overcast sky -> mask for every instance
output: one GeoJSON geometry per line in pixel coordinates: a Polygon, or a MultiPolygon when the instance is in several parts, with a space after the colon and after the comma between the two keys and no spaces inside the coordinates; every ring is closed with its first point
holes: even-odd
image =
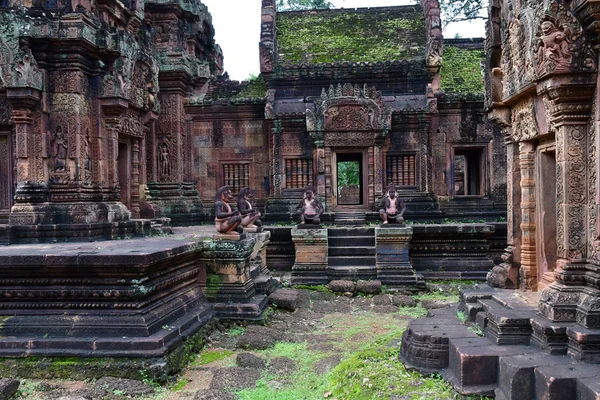
{"type": "MultiPolygon", "coordinates": [[[[237,80],[244,80],[252,74],[259,74],[258,44],[260,33],[261,0],[201,0],[207,6],[213,17],[213,22],[216,33],[216,42],[223,48],[225,69],[231,78],[237,80]]],[[[485,35],[484,23],[480,20],[470,23],[452,24],[444,30],[444,36],[451,39],[458,33],[462,37],[481,37],[485,35]]],[[[331,0],[336,8],[377,7],[415,4],[410,0],[331,0]]]]}

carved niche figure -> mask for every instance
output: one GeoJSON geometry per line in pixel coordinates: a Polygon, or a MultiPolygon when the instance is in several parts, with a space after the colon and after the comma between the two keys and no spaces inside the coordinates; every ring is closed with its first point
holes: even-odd
{"type": "Polygon", "coordinates": [[[314,190],[310,187],[306,187],[304,193],[304,197],[297,206],[296,210],[299,220],[301,224],[309,224],[320,225],[320,217],[324,211],[324,208],[321,202],[314,196],[314,190]]]}
{"type": "Polygon", "coordinates": [[[427,62],[428,66],[438,66],[438,67],[442,65],[442,49],[441,38],[437,37],[430,38],[429,50],[427,58],[427,62]]]}
{"type": "Polygon", "coordinates": [[[569,26],[563,25],[559,30],[553,22],[549,21],[544,21],[541,25],[542,36],[538,43],[538,69],[541,73],[547,70],[562,70],[569,69],[572,61],[572,56],[569,47],[571,40],[571,32],[569,26]]]}
{"type": "Polygon", "coordinates": [[[66,163],[68,147],[68,143],[65,137],[60,125],[56,127],[55,137],[54,135],[52,156],[54,157],[54,172],[66,172],[66,163]]]}
{"type": "Polygon", "coordinates": [[[160,146],[159,153],[159,172],[161,176],[169,176],[171,173],[170,158],[170,154],[169,149],[167,143],[163,142],[160,146]]]}
{"type": "Polygon", "coordinates": [[[237,207],[242,217],[241,225],[245,228],[249,228],[258,230],[262,225],[261,220],[260,222],[261,213],[257,210],[252,207],[250,200],[253,196],[253,192],[248,186],[239,191],[237,207]]]}
{"type": "Polygon", "coordinates": [[[406,209],[405,205],[401,198],[397,196],[396,189],[394,185],[389,185],[383,204],[383,208],[379,210],[379,214],[383,220],[383,224],[388,224],[390,219],[394,222],[399,224],[403,224],[404,220],[403,215],[406,209]]]}
{"type": "Polygon", "coordinates": [[[231,207],[229,204],[233,197],[229,186],[223,186],[217,190],[214,206],[215,214],[215,226],[218,233],[225,234],[234,234],[242,233],[242,229],[240,225],[242,221],[242,217],[239,211],[232,211],[231,207]]]}

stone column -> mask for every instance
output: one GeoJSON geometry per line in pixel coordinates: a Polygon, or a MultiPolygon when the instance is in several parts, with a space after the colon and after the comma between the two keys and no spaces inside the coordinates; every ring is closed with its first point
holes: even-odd
{"type": "Polygon", "coordinates": [[[246,238],[242,236],[241,240],[237,241],[213,239],[202,243],[203,249],[200,259],[207,269],[207,276],[204,285],[207,299],[214,303],[216,317],[226,319],[240,319],[255,320],[260,319],[268,304],[266,295],[257,295],[255,284],[251,277],[250,259],[255,245],[255,238],[246,238]]]}
{"type": "Polygon", "coordinates": [[[377,277],[383,284],[409,286],[412,288],[418,288],[425,287],[425,283],[422,275],[416,273],[412,266],[409,257],[409,247],[413,232],[412,227],[403,226],[395,227],[389,227],[385,227],[375,228],[376,260],[377,277]]]}
{"type": "Polygon", "coordinates": [[[522,234],[521,253],[521,288],[528,290],[536,290],[537,286],[537,264],[536,241],[536,205],[535,182],[535,147],[533,143],[527,142],[519,143],[519,163],[521,175],[520,188],[521,186],[521,221],[520,226],[522,234]]]}
{"type": "Polygon", "coordinates": [[[327,269],[328,263],[328,233],[327,229],[299,229],[295,227],[291,231],[292,238],[295,248],[295,262],[292,268],[292,284],[297,284],[320,285],[328,283],[327,269]]]}
{"type": "MultiPolygon", "coordinates": [[[[542,291],[539,306],[542,314],[553,321],[560,322],[577,322],[587,328],[600,328],[600,293],[597,282],[600,277],[596,267],[585,262],[588,256],[587,213],[588,179],[586,166],[594,154],[589,154],[588,132],[591,106],[594,87],[589,85],[579,85],[563,79],[555,78],[545,82],[543,91],[547,98],[552,122],[555,128],[556,143],[557,211],[557,264],[555,270],[556,281],[542,291]]],[[[593,79],[580,81],[587,82],[593,79]]]]}

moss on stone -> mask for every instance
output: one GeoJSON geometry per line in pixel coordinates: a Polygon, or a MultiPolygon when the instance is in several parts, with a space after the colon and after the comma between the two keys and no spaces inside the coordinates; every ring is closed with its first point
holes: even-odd
{"type": "Polygon", "coordinates": [[[443,65],[440,73],[441,81],[441,89],[447,93],[459,93],[463,94],[470,93],[483,93],[484,89],[484,82],[480,66],[481,62],[484,58],[484,54],[483,50],[477,49],[463,49],[453,46],[446,46],[444,50],[443,65]]]}
{"type": "Polygon", "coordinates": [[[245,85],[243,89],[233,97],[234,99],[249,98],[265,98],[267,88],[262,75],[257,75],[259,76],[254,76],[241,84],[245,85]]]}
{"type": "Polygon", "coordinates": [[[421,8],[416,6],[350,10],[328,10],[277,13],[277,33],[279,62],[285,64],[343,62],[376,62],[423,57],[426,38],[423,14],[421,8]]]}

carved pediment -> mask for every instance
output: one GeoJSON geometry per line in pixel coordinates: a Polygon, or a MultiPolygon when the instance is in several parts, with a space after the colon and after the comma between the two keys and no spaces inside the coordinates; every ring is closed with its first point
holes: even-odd
{"type": "Polygon", "coordinates": [[[391,121],[391,109],[384,105],[381,94],[373,87],[354,85],[348,83],[343,86],[339,84],[336,88],[332,84],[327,92],[324,88],[320,98],[316,101],[313,108],[307,109],[306,114],[307,130],[311,132],[326,131],[379,131],[385,134],[390,127],[391,121]]]}

